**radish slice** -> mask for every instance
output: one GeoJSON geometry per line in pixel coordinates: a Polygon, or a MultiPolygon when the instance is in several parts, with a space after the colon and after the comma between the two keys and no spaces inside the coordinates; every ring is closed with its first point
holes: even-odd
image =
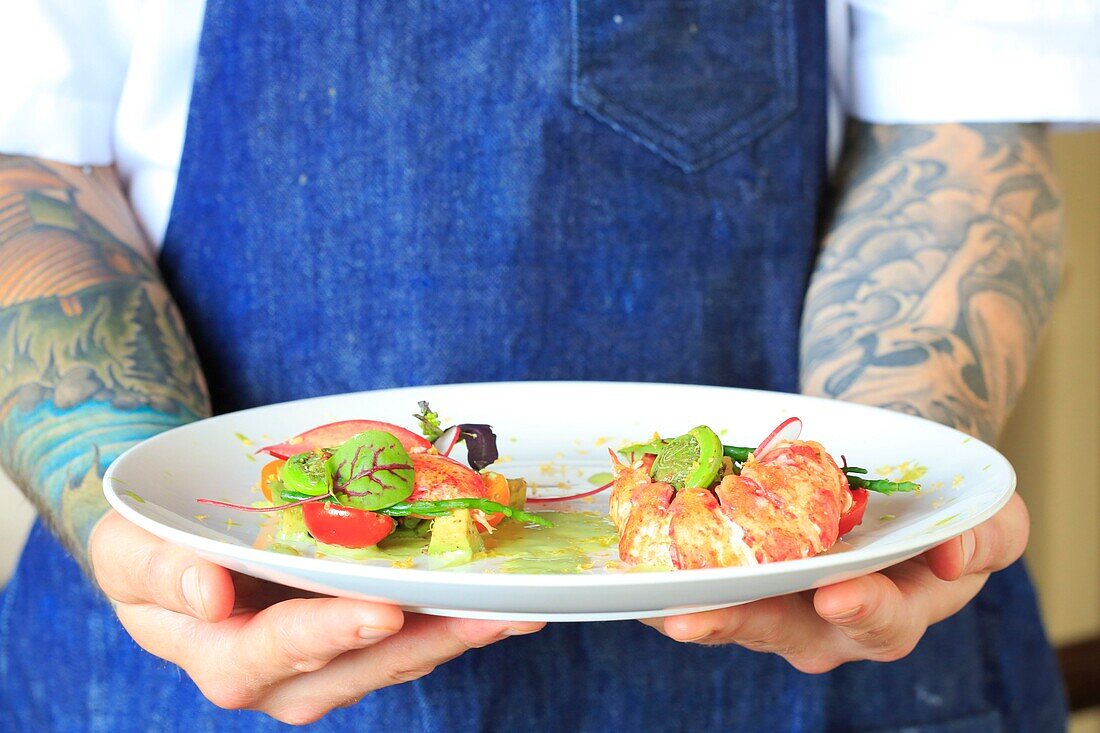
{"type": "Polygon", "coordinates": [[[461,439],[461,431],[460,426],[456,425],[445,430],[441,436],[434,441],[433,446],[444,456],[448,456],[461,439]]]}
{"type": "Polygon", "coordinates": [[[792,441],[797,440],[801,433],[802,427],[802,421],[796,417],[791,417],[782,422],[765,438],[754,452],[754,457],[759,460],[778,445],[781,441],[792,441]]]}
{"type": "Polygon", "coordinates": [[[612,481],[594,489],[582,493],[569,495],[548,497],[526,497],[526,503],[547,503],[568,501],[592,496],[601,492],[611,487],[614,482],[612,481]]]}
{"type": "Polygon", "coordinates": [[[331,448],[336,447],[358,434],[370,430],[381,430],[394,435],[408,452],[427,450],[431,444],[424,438],[402,427],[385,422],[368,420],[348,420],[323,425],[304,432],[282,443],[259,448],[256,453],[266,453],[276,458],[285,459],[295,454],[320,448],[331,448]]]}

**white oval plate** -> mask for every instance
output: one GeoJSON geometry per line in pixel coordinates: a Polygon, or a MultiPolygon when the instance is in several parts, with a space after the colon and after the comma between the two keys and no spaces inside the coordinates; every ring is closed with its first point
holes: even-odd
{"type": "MultiPolygon", "coordinates": [[[[124,516],[159,537],[189,547],[214,563],[260,578],[324,594],[388,601],[412,611],[449,616],[523,620],[582,621],[653,617],[728,606],[820,586],[863,575],[903,561],[986,520],[1008,501],[1015,487],[1015,472],[1004,457],[982,442],[923,419],[859,405],[789,394],[705,386],[575,382],[517,382],[417,387],[340,395],[267,406],[211,418],[163,433],[127,451],[110,466],[104,478],[106,499],[124,516]],[[610,469],[606,449],[645,439],[656,431],[671,437],[702,423],[719,430],[728,444],[754,445],[781,420],[796,414],[804,423],[803,438],[820,441],[838,459],[844,453],[852,463],[895,475],[926,469],[920,494],[872,495],[864,523],[824,556],[751,567],[636,573],[603,567],[616,556],[613,547],[587,572],[576,574],[521,574],[496,572],[492,560],[445,571],[290,555],[254,547],[266,516],[196,504],[200,496],[251,504],[261,464],[254,450],[321,424],[352,418],[378,419],[413,428],[417,400],[428,400],[447,422],[490,422],[498,435],[502,461],[496,467],[507,475],[591,488],[587,477],[610,469]]],[[[606,492],[591,503],[573,502],[574,509],[606,511],[606,492]]]]}

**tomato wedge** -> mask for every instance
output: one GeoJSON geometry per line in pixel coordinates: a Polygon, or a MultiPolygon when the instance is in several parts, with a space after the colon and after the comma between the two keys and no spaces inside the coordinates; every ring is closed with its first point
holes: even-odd
{"type": "Polygon", "coordinates": [[[273,481],[278,481],[281,469],[286,460],[278,459],[269,462],[263,466],[261,473],[260,488],[267,501],[271,502],[274,501],[272,492],[269,484],[273,481]]]}
{"type": "MultiPolygon", "coordinates": [[[[503,475],[493,472],[484,472],[481,475],[487,490],[487,499],[503,505],[508,506],[510,502],[510,492],[507,479],[503,475]]],[[[503,513],[498,512],[487,516],[488,525],[495,527],[506,518],[503,513]]]]}
{"type": "Polygon", "coordinates": [[[839,523],[838,537],[842,537],[861,524],[866,510],[869,494],[868,489],[859,489],[851,490],[853,502],[851,506],[840,518],[839,523]]]}
{"type": "Polygon", "coordinates": [[[380,430],[389,433],[398,439],[407,452],[427,451],[431,447],[431,443],[421,436],[397,425],[379,421],[365,420],[347,420],[324,425],[314,428],[289,439],[285,442],[260,448],[257,452],[266,453],[277,458],[285,459],[295,454],[316,449],[337,447],[356,435],[369,430],[380,430]]]}
{"type": "Polygon", "coordinates": [[[307,529],[314,538],[325,543],[350,548],[363,548],[372,546],[384,539],[394,530],[395,522],[391,517],[340,505],[333,502],[314,501],[302,505],[304,522],[307,529]]]}

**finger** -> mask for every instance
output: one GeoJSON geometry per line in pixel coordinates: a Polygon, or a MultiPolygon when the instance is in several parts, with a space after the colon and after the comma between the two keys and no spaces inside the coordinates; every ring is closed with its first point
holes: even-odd
{"type": "Polygon", "coordinates": [[[403,622],[403,613],[396,606],[342,598],[291,599],[256,613],[241,613],[219,623],[205,623],[146,604],[119,607],[119,618],[137,642],[150,653],[176,663],[185,669],[208,698],[217,705],[228,708],[256,707],[267,697],[273,687],[293,677],[316,671],[346,652],[367,647],[399,631],[403,622]]]}
{"type": "Polygon", "coordinates": [[[967,564],[974,553],[976,538],[974,530],[968,530],[961,535],[939,545],[927,551],[924,555],[925,560],[929,567],[938,577],[949,581],[958,579],[963,576],[967,564]]]}
{"type": "Polygon", "coordinates": [[[801,671],[813,673],[828,671],[844,660],[839,657],[839,635],[819,616],[804,595],[791,594],[715,611],[649,620],[648,624],[675,640],[709,644],[734,643],[756,651],[780,654],[801,671]]]}
{"type": "Polygon", "coordinates": [[[936,576],[922,559],[918,558],[883,571],[896,585],[908,603],[924,608],[926,626],[937,623],[958,612],[977,595],[989,577],[989,573],[970,573],[955,581],[946,581],[936,576]]]}
{"type": "Polygon", "coordinates": [[[293,679],[276,689],[264,706],[264,710],[280,720],[297,724],[312,722],[334,708],[353,704],[372,691],[423,677],[440,665],[457,657],[468,650],[485,646],[512,636],[533,633],[544,627],[542,622],[504,622],[436,617],[410,614],[401,632],[369,648],[343,655],[318,672],[293,679]]]}
{"type": "Polygon", "coordinates": [[[988,575],[969,575],[958,581],[944,581],[935,576],[923,561],[913,560],[878,573],[819,589],[814,598],[814,605],[820,616],[841,632],[847,641],[841,653],[845,660],[870,659],[878,661],[892,661],[908,655],[923,636],[928,626],[956,613],[980,590],[988,575]]]}
{"type": "Polygon", "coordinates": [[[1030,523],[1026,506],[1020,497],[1014,494],[1006,505],[995,516],[960,536],[929,551],[925,555],[929,568],[942,580],[955,580],[966,574],[992,572],[1005,568],[1021,557],[1028,541],[1030,523]]]}
{"type": "Polygon", "coordinates": [[[820,589],[814,596],[814,606],[820,616],[841,632],[847,641],[845,657],[849,659],[871,659],[879,661],[891,661],[907,655],[915,646],[927,628],[927,610],[924,606],[925,596],[921,594],[913,598],[907,598],[892,579],[880,572],[820,589]]]}
{"type": "Polygon", "coordinates": [[[332,597],[327,595],[282,585],[233,571],[229,571],[235,587],[235,603],[234,612],[249,611],[259,611],[281,602],[293,599],[311,599],[332,597]]]}
{"type": "Polygon", "coordinates": [[[89,541],[89,556],[97,582],[109,598],[121,604],[151,603],[165,609],[207,621],[219,621],[229,616],[234,606],[234,587],[229,571],[199,558],[193,551],[169,543],[154,536],[112,511],[99,522],[89,541]]]}
{"type": "MultiPolygon", "coordinates": [[[[198,627],[203,622],[187,614],[177,612],[149,603],[117,604],[115,611],[121,624],[137,644],[153,655],[174,663],[186,669],[186,659],[180,654],[180,650],[196,645],[198,627]]],[[[215,656],[211,653],[212,662],[215,656]]]]}
{"type": "Polygon", "coordinates": [[[1020,557],[1026,544],[1029,524],[1026,508],[1019,496],[1013,496],[1007,505],[991,519],[925,554],[923,558],[900,564],[883,572],[821,589],[815,597],[815,606],[824,619],[832,623],[852,642],[847,654],[853,659],[869,658],[884,661],[897,659],[909,653],[919,641],[928,627],[956,613],[978,593],[992,571],[1002,569],[1020,557]]]}
{"type": "Polygon", "coordinates": [[[654,629],[673,640],[686,643],[700,643],[709,638],[719,629],[727,625],[730,614],[737,613],[734,607],[694,613],[671,616],[640,619],[641,623],[654,629]]]}
{"type": "Polygon", "coordinates": [[[374,644],[398,632],[404,624],[404,613],[394,605],[342,598],[292,599],[256,613],[245,630],[247,639],[242,639],[241,662],[263,685],[272,684],[305,672],[315,671],[345,652],[374,644]]]}

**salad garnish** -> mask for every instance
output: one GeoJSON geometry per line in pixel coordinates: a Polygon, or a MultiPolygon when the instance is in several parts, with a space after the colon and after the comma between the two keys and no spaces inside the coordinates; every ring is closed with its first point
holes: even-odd
{"type": "Polygon", "coordinates": [[[413,416],[420,422],[420,428],[421,432],[429,441],[434,443],[437,440],[444,434],[444,430],[441,425],[439,416],[437,412],[431,410],[427,401],[419,401],[418,406],[420,411],[413,416]]]}
{"type": "Polygon", "coordinates": [[[419,401],[420,412],[413,416],[420,422],[422,433],[442,455],[448,456],[459,442],[464,442],[467,449],[467,462],[475,471],[481,471],[496,462],[499,457],[497,438],[490,425],[474,423],[465,423],[453,425],[445,429],[441,425],[438,413],[432,410],[427,401],[419,401]]]}
{"type": "Polygon", "coordinates": [[[409,455],[393,435],[380,430],[371,430],[355,436],[338,447],[326,463],[331,466],[332,493],[345,495],[347,499],[343,503],[364,510],[376,510],[404,500],[413,493],[414,472],[409,455]]]}
{"type": "Polygon", "coordinates": [[[427,547],[430,556],[436,544],[445,549],[448,567],[459,558],[470,561],[478,551],[480,531],[490,531],[504,519],[546,527],[553,526],[546,518],[524,511],[526,484],[521,480],[511,480],[484,469],[497,460],[496,436],[488,424],[464,423],[443,430],[437,414],[421,401],[419,419],[425,438],[398,426],[374,420],[347,420],[316,427],[280,443],[259,449],[277,459],[263,467],[260,485],[268,502],[248,506],[212,499],[199,499],[199,503],[255,513],[283,513],[279,533],[285,539],[312,539],[352,549],[371,547],[395,532],[415,533],[417,537],[431,538],[435,520],[448,519],[447,534],[427,547]],[[458,442],[466,442],[470,469],[446,456],[458,442]]]}

